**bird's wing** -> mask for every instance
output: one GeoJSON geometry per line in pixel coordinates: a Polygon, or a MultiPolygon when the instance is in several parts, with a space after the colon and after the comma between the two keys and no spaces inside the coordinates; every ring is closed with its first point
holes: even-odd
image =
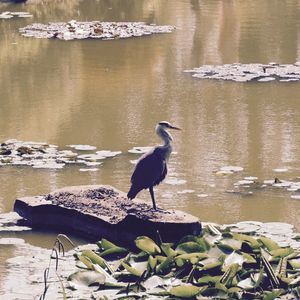
{"type": "Polygon", "coordinates": [[[141,189],[145,189],[158,184],[165,178],[167,171],[166,165],[166,161],[154,150],[150,152],[143,155],[136,165],[135,169],[131,178],[131,184],[141,189]]]}

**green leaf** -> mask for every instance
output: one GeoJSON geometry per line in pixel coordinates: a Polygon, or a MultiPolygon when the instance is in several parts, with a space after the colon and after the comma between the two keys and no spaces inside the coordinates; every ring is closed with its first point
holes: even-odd
{"type": "Polygon", "coordinates": [[[209,256],[205,253],[201,252],[196,252],[192,253],[187,253],[176,256],[175,261],[176,265],[179,267],[183,266],[186,262],[190,262],[191,264],[195,264],[200,260],[208,257],[209,256]]]}
{"type": "Polygon", "coordinates": [[[242,242],[240,240],[228,239],[222,239],[217,245],[222,251],[227,252],[229,251],[230,252],[234,251],[242,249],[241,248],[242,242]]]}
{"type": "Polygon", "coordinates": [[[247,253],[242,253],[242,254],[244,258],[244,262],[250,264],[257,263],[256,259],[254,257],[247,253]]]}
{"type": "Polygon", "coordinates": [[[260,243],[254,238],[248,235],[244,234],[234,233],[233,236],[234,239],[242,241],[245,241],[249,243],[253,249],[257,249],[260,248],[260,243]]]}
{"type": "Polygon", "coordinates": [[[202,270],[206,271],[209,270],[217,268],[219,269],[222,265],[222,262],[218,261],[214,261],[207,263],[203,261],[201,261],[202,266],[203,265],[201,269],[202,270]]]}
{"type": "Polygon", "coordinates": [[[266,247],[268,251],[270,251],[275,250],[280,248],[280,247],[276,242],[269,238],[265,237],[261,237],[257,240],[260,242],[266,247]]]}
{"type": "Polygon", "coordinates": [[[202,285],[203,284],[215,284],[216,282],[220,281],[221,277],[222,277],[221,275],[217,276],[213,276],[208,275],[204,276],[203,276],[198,279],[198,283],[202,285]]]}
{"type": "Polygon", "coordinates": [[[220,283],[224,284],[226,286],[231,286],[233,279],[236,275],[236,274],[239,270],[240,269],[240,265],[238,263],[234,263],[229,266],[229,267],[223,275],[220,280],[220,283]]]}
{"type": "Polygon", "coordinates": [[[89,258],[82,255],[81,255],[79,256],[78,257],[78,258],[88,269],[93,270],[93,264],[91,260],[89,258]]]}
{"type": "Polygon", "coordinates": [[[173,257],[177,255],[177,252],[171,248],[173,244],[169,243],[162,243],[160,246],[162,251],[164,252],[166,256],[173,256],[173,257]]]}
{"type": "Polygon", "coordinates": [[[148,237],[144,236],[139,236],[135,241],[136,246],[141,250],[147,252],[145,253],[152,254],[161,253],[161,251],[159,247],[153,240],[148,237]]]}
{"type": "Polygon", "coordinates": [[[201,289],[191,284],[185,284],[183,285],[175,286],[170,289],[169,293],[173,296],[184,298],[190,298],[195,296],[199,293],[201,289]]]}
{"type": "Polygon", "coordinates": [[[102,238],[101,241],[100,241],[96,243],[101,249],[106,250],[111,248],[118,247],[118,246],[111,242],[106,239],[102,238]]]}
{"type": "Polygon", "coordinates": [[[270,292],[265,292],[265,294],[263,298],[263,300],[273,300],[279,297],[283,292],[283,290],[281,289],[278,289],[274,290],[270,292]]]}
{"type": "Polygon", "coordinates": [[[97,264],[103,268],[107,267],[107,264],[105,260],[101,257],[91,250],[83,250],[82,252],[82,256],[89,258],[93,263],[97,264]]]}
{"type": "Polygon", "coordinates": [[[261,260],[262,264],[264,267],[267,275],[269,279],[275,287],[279,287],[280,284],[278,279],[272,267],[267,258],[267,254],[265,250],[262,248],[260,249],[261,253],[261,260]]]}
{"type": "Polygon", "coordinates": [[[286,247],[288,248],[281,248],[270,251],[270,254],[274,257],[284,257],[289,255],[295,251],[290,247],[286,247]]]}
{"type": "Polygon", "coordinates": [[[149,255],[148,261],[148,265],[150,269],[150,270],[154,270],[157,264],[157,260],[156,256],[155,258],[151,255],[149,255]]]}
{"type": "Polygon", "coordinates": [[[170,257],[168,257],[160,264],[156,267],[156,272],[159,273],[164,272],[165,270],[170,268],[172,263],[173,263],[174,259],[171,255],[170,257]]]}
{"type": "Polygon", "coordinates": [[[103,256],[115,254],[123,254],[128,252],[129,251],[125,248],[120,247],[116,246],[117,247],[110,248],[98,254],[102,257],[103,256]]]}
{"type": "Polygon", "coordinates": [[[141,277],[142,273],[142,272],[131,266],[123,261],[122,260],[121,264],[128,272],[135,276],[140,277],[141,277]]]}
{"type": "Polygon", "coordinates": [[[186,253],[201,252],[204,250],[202,248],[198,243],[190,241],[192,242],[187,242],[179,244],[176,248],[177,253],[182,254],[186,253]]]}

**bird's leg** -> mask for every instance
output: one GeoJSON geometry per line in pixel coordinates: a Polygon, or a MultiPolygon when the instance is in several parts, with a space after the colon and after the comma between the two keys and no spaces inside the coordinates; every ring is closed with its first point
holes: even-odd
{"type": "Polygon", "coordinates": [[[154,210],[158,209],[156,207],[154,193],[153,186],[151,186],[150,188],[149,186],[149,191],[152,199],[153,205],[154,210]]]}

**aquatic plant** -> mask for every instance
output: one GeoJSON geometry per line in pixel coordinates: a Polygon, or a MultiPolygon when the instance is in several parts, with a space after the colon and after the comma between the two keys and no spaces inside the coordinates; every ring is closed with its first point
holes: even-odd
{"type": "Polygon", "coordinates": [[[135,248],[130,250],[116,245],[105,239],[98,242],[96,250],[84,249],[76,252],[78,270],[68,277],[69,288],[79,290],[84,287],[89,289],[93,299],[257,299],[270,300],[288,295],[294,299],[300,297],[300,251],[291,247],[280,247],[278,243],[267,237],[234,232],[229,227],[222,228],[208,223],[200,236],[189,235],[184,237],[176,244],[162,242],[158,234],[157,242],[144,235],[135,239],[135,248]]]}

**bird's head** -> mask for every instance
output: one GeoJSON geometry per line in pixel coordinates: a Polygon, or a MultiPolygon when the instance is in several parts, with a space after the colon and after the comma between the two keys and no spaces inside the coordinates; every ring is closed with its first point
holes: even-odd
{"type": "Polygon", "coordinates": [[[170,124],[170,123],[166,121],[163,121],[159,122],[157,126],[161,127],[161,128],[166,130],[168,129],[181,130],[181,129],[170,124]]]}

